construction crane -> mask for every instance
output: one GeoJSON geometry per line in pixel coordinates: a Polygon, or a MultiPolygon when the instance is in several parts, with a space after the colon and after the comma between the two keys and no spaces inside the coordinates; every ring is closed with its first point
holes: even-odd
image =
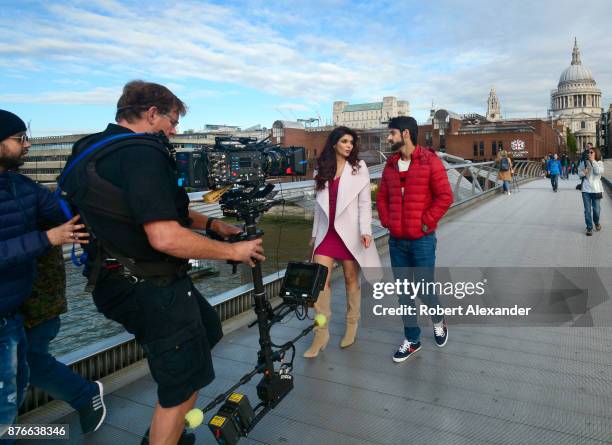
{"type": "Polygon", "coordinates": [[[297,122],[301,122],[305,124],[305,127],[309,128],[312,127],[312,123],[316,121],[318,127],[320,124],[320,119],[318,118],[309,118],[305,119],[297,119],[297,122]]]}

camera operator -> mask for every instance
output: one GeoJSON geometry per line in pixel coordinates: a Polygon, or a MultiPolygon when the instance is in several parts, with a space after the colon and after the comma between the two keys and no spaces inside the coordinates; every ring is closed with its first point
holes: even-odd
{"type": "MultiPolygon", "coordinates": [[[[191,231],[210,229],[224,237],[239,233],[240,229],[188,209],[189,199],[183,188],[178,187],[176,167],[167,138],[175,134],[179,119],[186,114],[185,104],[164,86],[137,80],[126,84],[117,105],[116,124],[111,124],[102,132],[87,137],[74,144],[72,158],[110,136],[132,133],[160,134],[159,143],[146,143],[135,134],[132,142],[126,137],[127,145],[98,158],[93,174],[88,167],[84,188],[94,190],[102,182],[119,192],[118,199],[122,199],[129,209],[129,221],[113,216],[113,199],[106,204],[108,212],[87,210],[87,202],[74,202],[96,240],[95,260],[89,262],[89,279],[95,281],[93,295],[96,306],[107,318],[117,321],[133,334],[145,351],[153,379],[157,384],[158,401],[153,414],[150,431],[143,441],[155,444],[193,443],[196,436],[184,432],[184,416],[194,405],[198,390],[215,379],[210,349],[222,338],[221,324],[216,312],[194,287],[187,273],[189,259],[229,259],[254,265],[254,260],[264,261],[262,239],[231,244],[211,240],[191,231]],[[158,273],[138,274],[135,270],[158,270],[158,273]]],[[[74,168],[75,175],[86,165],[74,168]]]]}

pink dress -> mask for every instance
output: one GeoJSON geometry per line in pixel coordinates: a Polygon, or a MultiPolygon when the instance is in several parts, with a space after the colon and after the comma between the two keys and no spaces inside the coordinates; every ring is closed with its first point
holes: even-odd
{"type": "Polygon", "coordinates": [[[334,226],[338,190],[339,188],[340,178],[335,178],[331,183],[329,187],[329,228],[323,240],[317,247],[314,253],[316,255],[324,255],[339,260],[355,260],[355,259],[338,234],[334,226]]]}

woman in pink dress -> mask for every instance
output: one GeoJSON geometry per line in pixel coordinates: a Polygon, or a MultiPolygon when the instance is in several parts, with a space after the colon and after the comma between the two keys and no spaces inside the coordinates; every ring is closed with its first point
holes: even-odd
{"type": "MultiPolygon", "coordinates": [[[[315,305],[315,312],[324,314],[329,321],[331,317],[331,295],[330,280],[334,259],[342,265],[346,287],[347,305],[345,334],[340,344],[342,348],[350,347],[355,341],[360,313],[361,293],[359,272],[361,268],[380,268],[380,260],[372,237],[371,220],[372,216],[369,172],[365,163],[358,158],[357,133],[346,127],[337,127],[331,132],[317,161],[317,169],[315,173],[316,200],[311,245],[314,249],[314,261],[327,267],[329,271],[326,284],[315,305]]],[[[312,344],[303,356],[308,358],[315,357],[326,347],[329,340],[328,323],[323,327],[316,327],[312,344]]]]}

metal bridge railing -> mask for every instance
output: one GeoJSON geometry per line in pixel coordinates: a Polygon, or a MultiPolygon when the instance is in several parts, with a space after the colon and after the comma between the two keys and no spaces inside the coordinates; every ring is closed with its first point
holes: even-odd
{"type": "MultiPolygon", "coordinates": [[[[498,178],[499,173],[499,169],[495,161],[491,161],[475,163],[469,162],[449,162],[443,154],[441,157],[445,163],[447,172],[454,196],[454,204],[462,203],[479,196],[489,191],[501,188],[501,182],[498,178]]],[[[535,178],[539,177],[541,173],[541,167],[539,162],[518,160],[513,162],[514,179],[519,183],[535,178]]]]}

